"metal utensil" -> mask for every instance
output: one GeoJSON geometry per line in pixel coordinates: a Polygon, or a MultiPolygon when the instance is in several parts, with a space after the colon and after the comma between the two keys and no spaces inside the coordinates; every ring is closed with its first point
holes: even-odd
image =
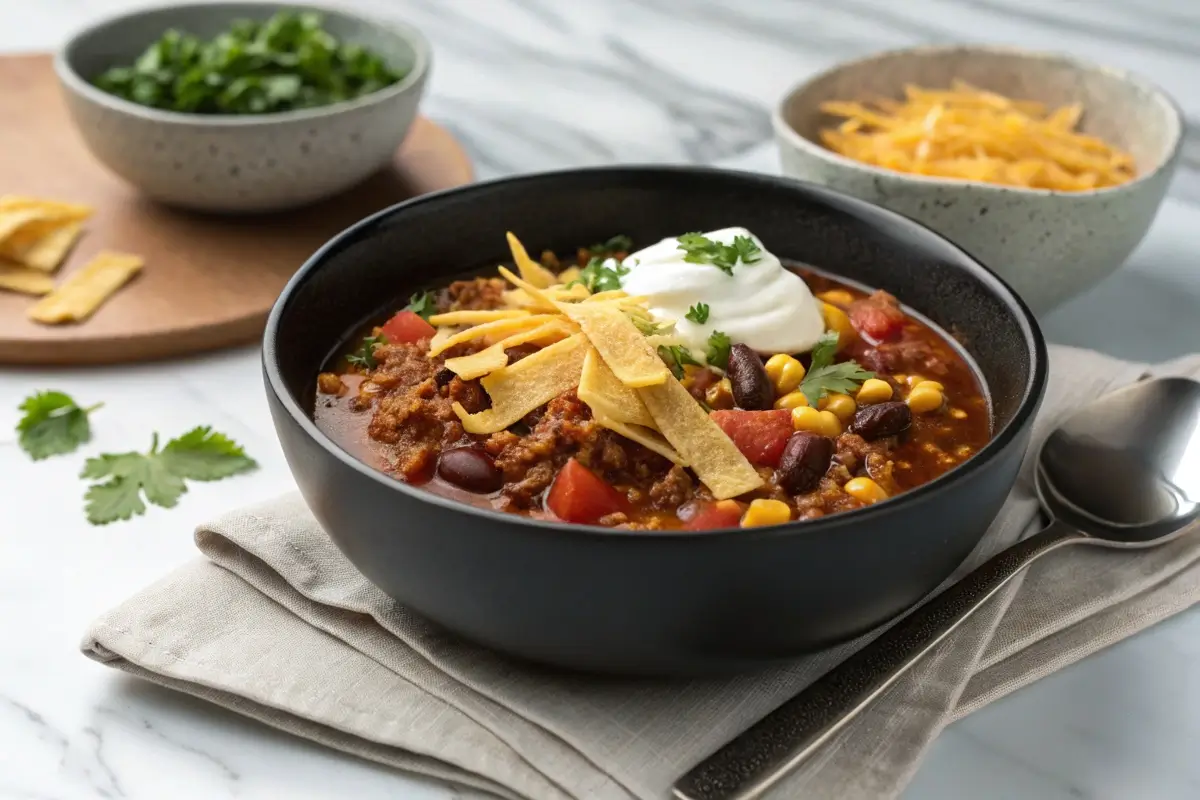
{"type": "Polygon", "coordinates": [[[1118,548],[1146,548],[1172,540],[1200,516],[1200,383],[1181,377],[1145,381],[1113,393],[1076,412],[1048,437],[1037,455],[1036,488],[1050,522],[1044,530],[1001,552],[923,606],[698,765],[675,784],[674,795],[682,800],[746,800],[762,793],[808,757],[1019,572],[1042,555],[1069,544],[1087,544],[1118,548]]]}

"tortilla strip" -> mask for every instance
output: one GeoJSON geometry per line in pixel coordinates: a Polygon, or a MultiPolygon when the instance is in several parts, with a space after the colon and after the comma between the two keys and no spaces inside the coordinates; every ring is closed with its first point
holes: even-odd
{"type": "Polygon", "coordinates": [[[512,232],[507,232],[506,237],[515,263],[523,279],[540,289],[549,287],[556,283],[557,279],[554,273],[531,259],[523,245],[512,232]]]}
{"type": "Polygon", "coordinates": [[[622,290],[606,290],[591,295],[587,300],[591,302],[609,300],[628,298],[628,293],[622,290]]]}
{"type": "Polygon", "coordinates": [[[582,279],[581,274],[581,269],[577,266],[572,266],[559,273],[557,280],[564,285],[569,284],[573,281],[582,279]]]}
{"type": "Polygon", "coordinates": [[[92,215],[93,209],[88,206],[51,201],[21,196],[6,195],[0,198],[0,241],[3,245],[5,254],[20,253],[65,224],[73,222],[80,222],[92,215]]]}
{"type": "Polygon", "coordinates": [[[446,327],[439,327],[430,341],[430,346],[431,350],[437,348],[440,353],[444,344],[450,337],[460,332],[459,328],[451,326],[446,327]]]}
{"type": "Polygon", "coordinates": [[[670,376],[670,372],[638,329],[614,302],[559,304],[559,308],[580,326],[607,365],[620,381],[628,387],[635,388],[663,384],[670,376]]]}
{"type": "Polygon", "coordinates": [[[0,242],[0,257],[5,257],[26,266],[46,272],[55,272],[82,232],[82,222],[68,222],[59,226],[46,235],[22,246],[21,240],[0,242]]]}
{"type": "Polygon", "coordinates": [[[717,500],[729,499],[763,486],[763,481],[754,468],[704,409],[678,380],[671,376],[662,385],[639,388],[637,392],[655,421],[655,426],[679,453],[717,500]]]}
{"type": "Polygon", "coordinates": [[[547,322],[557,318],[552,315],[528,315],[519,317],[495,320],[468,328],[450,336],[435,347],[431,340],[430,357],[436,356],[450,347],[477,339],[489,336],[506,336],[516,331],[536,328],[547,322]]]}
{"type": "Polygon", "coordinates": [[[504,319],[529,316],[530,312],[520,309],[508,309],[506,310],[462,310],[432,315],[428,320],[431,325],[438,326],[473,325],[504,319]]]}
{"type": "Polygon", "coordinates": [[[487,391],[492,403],[491,408],[470,415],[460,403],[455,402],[452,407],[468,433],[489,434],[503,430],[521,419],[527,414],[577,385],[583,360],[587,350],[587,338],[580,333],[544,348],[481,379],[481,385],[487,391]]]}
{"type": "Polygon", "coordinates": [[[659,454],[681,466],[688,466],[681,455],[655,430],[636,425],[630,425],[593,410],[593,417],[598,424],[659,454]]]}
{"type": "Polygon", "coordinates": [[[580,399],[592,409],[594,417],[599,419],[601,415],[616,422],[641,426],[645,428],[655,429],[655,421],[636,392],[621,382],[605,363],[593,346],[584,359],[577,392],[580,399]]]}
{"type": "Polygon", "coordinates": [[[141,256],[103,251],[77,272],[73,274],[60,286],[28,310],[29,319],[46,324],[84,321],[141,269],[145,261],[141,256]]]}
{"type": "Polygon", "coordinates": [[[46,295],[54,289],[54,280],[43,271],[17,264],[2,262],[0,266],[0,289],[4,289],[34,295],[46,295]]]}
{"type": "Polygon", "coordinates": [[[469,355],[448,359],[444,362],[444,366],[454,372],[463,380],[470,380],[488,374],[506,366],[508,362],[507,349],[524,343],[565,337],[574,332],[565,321],[554,320],[536,328],[516,333],[480,351],[469,355]]]}

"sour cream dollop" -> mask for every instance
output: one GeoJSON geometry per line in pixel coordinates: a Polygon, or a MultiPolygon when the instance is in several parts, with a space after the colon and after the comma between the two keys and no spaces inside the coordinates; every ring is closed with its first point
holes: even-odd
{"type": "Polygon", "coordinates": [[[658,321],[674,322],[679,340],[698,358],[703,359],[710,333],[719,330],[728,335],[733,343],[742,343],[763,354],[798,353],[811,350],[825,329],[821,307],[801,277],[783,267],[779,259],[765,248],[760,240],[744,227],[733,227],[702,234],[706,239],[730,245],[737,236],[750,237],[760,249],[758,260],[748,264],[738,261],[730,274],[711,264],[686,262],[677,238],[668,238],[628,256],[621,264],[629,270],[621,279],[622,288],[631,295],[648,297],[650,312],[658,321]],[[689,308],[699,303],[708,304],[709,316],[703,324],[686,319],[689,308]]]}

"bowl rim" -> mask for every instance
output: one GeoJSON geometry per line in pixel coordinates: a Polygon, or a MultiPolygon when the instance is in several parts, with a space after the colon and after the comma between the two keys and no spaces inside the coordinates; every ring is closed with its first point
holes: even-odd
{"type": "Polygon", "coordinates": [[[362,11],[307,2],[290,3],[273,0],[215,0],[191,0],[181,3],[162,3],[111,14],[95,19],[76,31],[53,54],[54,69],[63,85],[93,102],[123,113],[156,123],[185,126],[206,126],[226,128],[257,127],[289,122],[312,121],[387,102],[422,84],[432,66],[432,48],[424,34],[416,27],[398,20],[385,20],[362,11]],[[99,89],[77,71],[72,62],[72,55],[83,39],[108,26],[120,25],[153,13],[201,8],[226,9],[246,6],[262,6],[279,10],[312,11],[323,15],[350,19],[391,34],[409,46],[414,56],[413,66],[405,77],[396,83],[363,96],[318,107],[270,113],[244,114],[200,114],[156,109],[126,100],[99,89]]]}
{"type": "Polygon", "coordinates": [[[863,57],[838,63],[792,85],[772,110],[771,119],[778,143],[790,145],[831,163],[871,175],[932,186],[963,187],[1000,194],[1011,193],[1030,196],[1084,198],[1107,195],[1130,189],[1173,169],[1181,150],[1184,134],[1183,112],[1177,101],[1156,83],[1132,71],[1111,67],[1060,52],[1027,49],[1014,46],[964,44],[960,43],[905,47],[878,51],[863,57]],[[1151,170],[1141,172],[1132,180],[1120,185],[1079,191],[1072,191],[1010,186],[971,180],[909,174],[864,163],[837,153],[799,133],[786,119],[785,114],[795,98],[814,84],[849,68],[903,55],[926,56],[953,52],[997,54],[1028,60],[1059,63],[1080,71],[1102,74],[1137,87],[1153,97],[1169,111],[1170,128],[1164,154],[1151,170]]]}
{"type": "Polygon", "coordinates": [[[522,174],[469,184],[413,198],[381,210],[348,227],[317,249],[289,280],[270,311],[263,335],[261,357],[266,388],[303,432],[328,454],[367,479],[418,501],[479,518],[480,524],[505,523],[543,532],[606,538],[652,538],[658,542],[720,539],[732,536],[766,539],[820,532],[886,517],[905,504],[918,502],[923,498],[954,489],[957,483],[995,458],[1031,424],[1047,384],[1048,354],[1045,340],[1031,309],[1003,279],[953,242],[927,226],[876,204],[818,185],[781,176],[696,165],[623,165],[590,167],[522,174]],[[411,208],[443,202],[455,196],[594,175],[608,172],[615,179],[655,180],[660,177],[685,174],[728,178],[807,194],[822,202],[879,212],[898,225],[912,228],[941,242],[960,258],[959,266],[970,271],[1013,312],[1030,356],[1030,374],[1013,417],[978,453],[938,477],[885,502],[816,519],[748,529],[733,527],[695,531],[628,530],[534,518],[466,504],[400,481],[350,454],[323,432],[289,392],[277,359],[277,333],[292,298],[309,276],[319,271],[328,257],[350,243],[370,235],[370,229],[411,208]]]}

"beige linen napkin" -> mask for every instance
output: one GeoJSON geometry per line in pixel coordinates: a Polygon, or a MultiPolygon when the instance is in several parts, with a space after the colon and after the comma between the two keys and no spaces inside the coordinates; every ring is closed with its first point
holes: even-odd
{"type": "MultiPolygon", "coordinates": [[[[664,681],[600,679],[522,665],[448,635],[400,607],[361,577],[324,535],[298,497],[292,496],[235,513],[197,530],[196,541],[205,558],[185,566],[98,619],[82,644],[85,654],[115,668],[197,696],[318,742],[386,764],[514,798],[666,798],[673,779],[872,637],[768,671],[720,680],[664,681]]],[[[901,791],[940,728],[986,703],[1193,604],[1200,596],[1200,537],[1188,536],[1153,551],[1132,554],[1073,547],[1049,555],[999,594],[800,770],[779,785],[772,797],[889,798],[901,791]]],[[[1065,413],[1109,390],[1151,374],[1200,374],[1200,357],[1151,368],[1079,350],[1052,348],[1049,392],[1035,429],[1034,446],[1065,413]]],[[[1028,462],[1014,492],[964,571],[1039,527],[1028,462]]]]}

